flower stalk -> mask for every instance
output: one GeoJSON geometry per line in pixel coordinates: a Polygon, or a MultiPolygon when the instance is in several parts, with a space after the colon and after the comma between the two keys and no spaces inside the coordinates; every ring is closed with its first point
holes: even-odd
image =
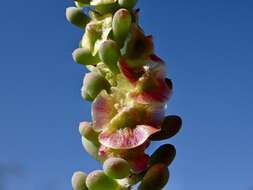
{"type": "Polygon", "coordinates": [[[145,151],[153,141],[165,140],[172,137],[178,133],[183,122],[179,116],[165,116],[166,104],[172,94],[173,88],[172,81],[166,77],[166,72],[165,62],[155,54],[152,36],[146,35],[138,22],[139,10],[134,8],[138,0],[74,0],[75,7],[66,8],[67,21],[85,31],[78,48],[71,53],[75,62],[87,68],[89,72],[84,77],[81,94],[84,99],[92,102],[91,114],[93,120],[89,122],[85,121],[80,123],[79,130],[85,150],[103,165],[102,170],[96,170],[87,174],[80,171],[74,173],[72,177],[72,186],[74,190],[130,190],[138,183],[137,190],[162,190],[168,182],[170,174],[168,168],[176,156],[176,148],[170,144],[161,145],[153,154],[149,155],[145,151]]]}

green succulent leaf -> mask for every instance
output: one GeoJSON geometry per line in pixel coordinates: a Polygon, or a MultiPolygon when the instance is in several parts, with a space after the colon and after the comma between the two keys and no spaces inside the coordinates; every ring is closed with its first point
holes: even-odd
{"type": "Polygon", "coordinates": [[[75,62],[79,64],[86,65],[96,65],[99,61],[100,63],[100,60],[98,56],[98,55],[93,56],[90,51],[86,48],[79,48],[73,51],[72,56],[75,62]]]}
{"type": "Polygon", "coordinates": [[[74,25],[83,29],[85,28],[87,24],[90,20],[90,18],[86,15],[84,13],[81,8],[73,7],[68,7],[66,10],[66,17],[68,21],[74,25]]]}
{"type": "Polygon", "coordinates": [[[88,99],[86,97],[87,95],[89,99],[90,97],[93,101],[102,90],[106,90],[108,93],[110,90],[110,83],[102,76],[98,73],[94,72],[91,72],[86,74],[83,81],[83,85],[81,91],[81,93],[84,99],[88,99]]]}
{"type": "Polygon", "coordinates": [[[169,171],[166,165],[162,164],[157,164],[153,166],[146,172],[146,173],[139,187],[138,186],[138,190],[161,190],[167,183],[169,179],[169,171]]]}
{"type": "Polygon", "coordinates": [[[84,122],[86,121],[82,122],[79,125],[79,130],[80,134],[88,140],[92,142],[96,145],[99,145],[98,138],[98,133],[94,131],[93,126],[92,128],[92,123],[90,122],[84,122]]]}
{"type": "Polygon", "coordinates": [[[82,144],[87,153],[97,160],[100,160],[100,158],[98,154],[99,150],[99,146],[94,143],[91,141],[90,141],[84,137],[82,137],[82,144]]]}
{"type": "Polygon", "coordinates": [[[86,183],[89,189],[90,190],[120,190],[120,186],[119,185],[115,180],[108,177],[103,171],[99,170],[96,170],[92,172],[87,176],[86,183]]]}
{"type": "Polygon", "coordinates": [[[106,40],[100,45],[99,52],[99,56],[100,58],[111,71],[115,74],[119,73],[119,69],[117,63],[120,57],[120,50],[116,42],[112,40],[106,40]]]}
{"type": "Polygon", "coordinates": [[[75,172],[72,176],[71,182],[72,184],[73,190],[88,190],[88,186],[87,188],[86,183],[87,174],[83,172],[79,171],[75,172]]]}
{"type": "Polygon", "coordinates": [[[168,166],[171,164],[174,159],[176,155],[176,150],[174,146],[170,144],[166,144],[161,146],[151,155],[150,164],[151,165],[153,165],[158,163],[162,163],[168,166]]]}
{"type": "Polygon", "coordinates": [[[124,40],[125,40],[130,30],[132,22],[132,17],[130,13],[127,9],[120,9],[114,14],[112,23],[113,35],[114,39],[116,40],[120,47],[124,44],[124,40]]]}
{"type": "Polygon", "coordinates": [[[163,121],[161,127],[161,131],[160,131],[157,133],[153,134],[150,138],[151,140],[156,141],[164,140],[170,138],[174,136],[180,131],[182,124],[182,120],[179,116],[173,115],[169,116],[167,116],[163,121]]]}

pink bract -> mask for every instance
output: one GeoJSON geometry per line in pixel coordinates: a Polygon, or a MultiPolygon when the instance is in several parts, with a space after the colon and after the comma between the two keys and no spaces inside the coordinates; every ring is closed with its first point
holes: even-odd
{"type": "Polygon", "coordinates": [[[145,125],[137,125],[136,127],[132,128],[123,128],[111,131],[110,130],[106,130],[102,132],[99,136],[99,142],[103,145],[110,148],[115,149],[130,149],[135,148],[141,145],[146,142],[151,135],[161,130],[154,127],[145,125]]]}
{"type": "Polygon", "coordinates": [[[114,105],[114,99],[104,91],[102,91],[96,98],[92,105],[92,110],[93,124],[94,130],[98,132],[102,131],[111,120],[114,115],[116,114],[116,110],[113,105],[114,105]]]}

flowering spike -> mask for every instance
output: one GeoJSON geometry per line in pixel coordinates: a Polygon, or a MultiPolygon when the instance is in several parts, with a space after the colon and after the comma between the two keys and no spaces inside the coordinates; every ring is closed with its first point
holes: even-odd
{"type": "Polygon", "coordinates": [[[92,108],[91,113],[92,121],[80,123],[79,129],[84,149],[97,160],[103,164],[103,170],[95,170],[87,175],[82,172],[76,172],[72,178],[72,185],[74,190],[130,190],[140,181],[138,190],[160,190],[164,188],[169,178],[169,172],[168,168],[174,159],[177,151],[173,145],[167,144],[161,146],[149,156],[146,151],[152,141],[165,140],[177,134],[181,130],[182,121],[179,116],[165,116],[165,109],[173,91],[173,85],[172,80],[166,77],[166,66],[164,61],[156,55],[152,36],[145,33],[138,23],[139,9],[133,9],[138,0],[74,0],[76,7],[67,8],[66,17],[71,23],[85,30],[79,46],[72,54],[74,61],[90,70],[84,77],[81,94],[84,99],[92,102],[92,108]],[[89,17],[83,12],[83,7],[89,12],[89,17]]]}

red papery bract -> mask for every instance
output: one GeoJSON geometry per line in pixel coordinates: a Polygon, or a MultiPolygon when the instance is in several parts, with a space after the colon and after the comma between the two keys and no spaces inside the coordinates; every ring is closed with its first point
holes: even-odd
{"type": "Polygon", "coordinates": [[[137,68],[131,68],[131,67],[127,65],[126,60],[125,61],[122,57],[119,62],[119,64],[121,71],[126,78],[131,84],[135,86],[137,81],[138,81],[139,78],[143,75],[145,71],[143,67],[137,68]]]}
{"type": "Polygon", "coordinates": [[[99,136],[99,142],[103,145],[110,148],[115,149],[131,149],[137,147],[141,145],[153,134],[159,131],[160,129],[155,128],[151,126],[145,125],[137,125],[136,127],[132,128],[122,128],[111,131],[109,130],[102,131],[99,136]]]}
{"type": "Polygon", "coordinates": [[[148,60],[146,62],[146,66],[148,66],[149,70],[150,71],[145,71],[151,73],[151,75],[146,75],[145,73],[144,67],[141,67],[137,69],[136,68],[132,68],[128,66],[126,61],[122,58],[120,61],[120,67],[123,74],[130,83],[134,86],[138,86],[139,82],[139,80],[142,76],[143,80],[145,80],[149,78],[147,77],[152,77],[154,81],[154,86],[150,89],[147,91],[140,91],[142,92],[135,91],[130,94],[130,98],[131,97],[139,103],[144,104],[155,103],[153,102],[163,103],[167,101],[171,95],[172,93],[172,89],[168,87],[168,86],[165,81],[165,65],[163,61],[158,56],[154,55],[150,55],[148,60]]]}
{"type": "Polygon", "coordinates": [[[92,110],[93,124],[94,130],[98,132],[102,131],[105,127],[110,121],[112,117],[116,114],[116,110],[113,105],[114,105],[114,99],[104,91],[102,91],[96,98],[93,103],[92,106],[92,110]]]}
{"type": "Polygon", "coordinates": [[[130,97],[134,99],[137,102],[142,104],[157,103],[155,102],[162,103],[163,103],[167,101],[170,97],[172,93],[171,89],[167,86],[164,79],[157,79],[156,84],[151,90],[140,92],[134,92],[130,94],[130,97]]]}

